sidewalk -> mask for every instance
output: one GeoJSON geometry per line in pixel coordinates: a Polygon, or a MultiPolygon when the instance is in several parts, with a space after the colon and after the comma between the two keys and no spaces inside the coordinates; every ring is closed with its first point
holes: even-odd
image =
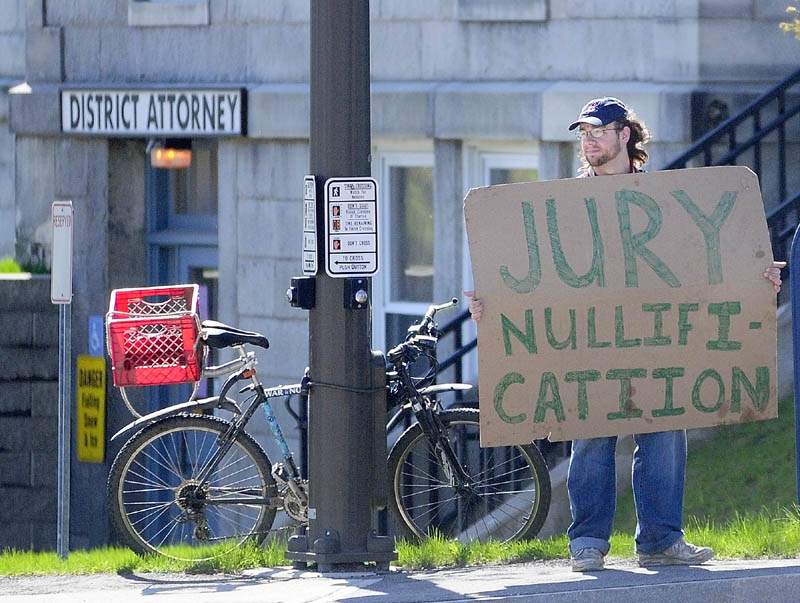
{"type": "Polygon", "coordinates": [[[217,575],[151,574],[0,578],[0,603],[98,603],[142,601],[178,603],[300,603],[345,601],[355,603],[405,603],[487,601],[577,602],[586,603],[613,601],[640,602],[662,602],[717,601],[746,603],[800,601],[800,559],[717,561],[694,567],[673,566],[656,569],[641,569],[631,561],[610,561],[605,571],[586,574],[571,573],[567,561],[529,563],[411,572],[328,574],[281,569],[250,570],[241,576],[217,575]]]}

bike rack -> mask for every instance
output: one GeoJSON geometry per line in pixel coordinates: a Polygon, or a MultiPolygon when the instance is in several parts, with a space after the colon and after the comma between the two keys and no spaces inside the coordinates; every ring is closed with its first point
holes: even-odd
{"type": "MultiPolygon", "coordinates": [[[[797,480],[797,493],[798,503],[800,503],[800,270],[796,271],[798,278],[790,277],[790,286],[792,325],[793,355],[793,368],[794,390],[796,462],[797,480]]],[[[792,240],[789,263],[790,268],[800,263],[800,245],[798,241],[800,237],[800,227],[798,227],[792,240]]]]}

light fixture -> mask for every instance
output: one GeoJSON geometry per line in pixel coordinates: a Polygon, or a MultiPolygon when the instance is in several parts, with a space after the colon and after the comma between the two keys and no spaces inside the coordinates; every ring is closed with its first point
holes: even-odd
{"type": "Polygon", "coordinates": [[[151,166],[155,168],[170,169],[184,169],[190,167],[192,155],[191,146],[191,139],[167,139],[161,140],[151,139],[147,146],[147,150],[150,160],[151,166]]]}

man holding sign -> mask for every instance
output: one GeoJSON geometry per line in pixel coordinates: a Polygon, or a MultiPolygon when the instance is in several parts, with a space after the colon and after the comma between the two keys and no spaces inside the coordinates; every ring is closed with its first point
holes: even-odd
{"type": "Polygon", "coordinates": [[[472,190],[464,203],[479,299],[469,291],[471,318],[478,324],[491,357],[480,357],[481,380],[486,376],[495,407],[482,413],[482,444],[491,445],[539,437],[574,439],[567,483],[573,521],[568,530],[573,571],[596,571],[604,568],[616,502],[614,453],[618,434],[634,432],[633,485],[637,516],[636,545],[640,565],[701,564],[714,557],[711,548],[686,543],[681,526],[686,463],[686,427],[769,418],[776,404],[769,366],[760,366],[759,349],[774,340],[765,292],[739,302],[728,266],[744,266],[749,271],[767,262],[763,275],[778,292],[783,261],[769,264],[769,245],[757,240],[751,249],[742,244],[742,262],[721,252],[752,223],[746,212],[758,189],[745,168],[710,168],[687,170],[678,190],[671,172],[636,177],[649,155],[644,148],[650,136],[643,122],[620,100],[609,97],[589,101],[571,126],[581,142],[582,177],[614,176],[587,186],[572,180],[472,190]],[[495,254],[502,254],[520,223],[526,240],[508,263],[493,262],[495,254]],[[669,253],[694,246],[703,249],[705,263],[683,261],[677,268],[669,253]],[[567,256],[570,249],[585,246],[591,240],[591,268],[581,276],[572,268],[585,260],[567,256]],[[757,367],[739,357],[744,337],[752,337],[757,367]],[[697,375],[690,362],[693,344],[710,358],[697,375]],[[582,197],[581,213],[558,198],[569,194],[582,197]],[[736,318],[744,309],[756,313],[742,328],[736,318]],[[588,227],[563,220],[565,214],[588,221],[588,227]],[[537,237],[536,218],[547,225],[545,236],[537,237]],[[746,170],[737,183],[727,182],[742,173],[712,170],[746,170]],[[596,203],[606,195],[616,207],[596,203]],[[507,218],[501,207],[516,211],[507,218]]]}

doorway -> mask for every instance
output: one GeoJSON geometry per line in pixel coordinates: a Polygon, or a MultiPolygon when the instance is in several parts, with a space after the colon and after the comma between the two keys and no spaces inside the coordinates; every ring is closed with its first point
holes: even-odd
{"type": "MultiPolygon", "coordinates": [[[[199,284],[198,312],[201,320],[217,317],[218,302],[217,183],[217,146],[214,140],[192,140],[192,165],[181,169],[159,169],[146,163],[147,250],[148,282],[150,286],[190,283],[199,284]]],[[[193,389],[191,385],[149,388],[147,405],[149,412],[188,399],[193,389]]],[[[205,379],[198,387],[197,398],[213,394],[213,383],[205,379]]],[[[208,362],[217,362],[213,350],[208,362]]]]}

